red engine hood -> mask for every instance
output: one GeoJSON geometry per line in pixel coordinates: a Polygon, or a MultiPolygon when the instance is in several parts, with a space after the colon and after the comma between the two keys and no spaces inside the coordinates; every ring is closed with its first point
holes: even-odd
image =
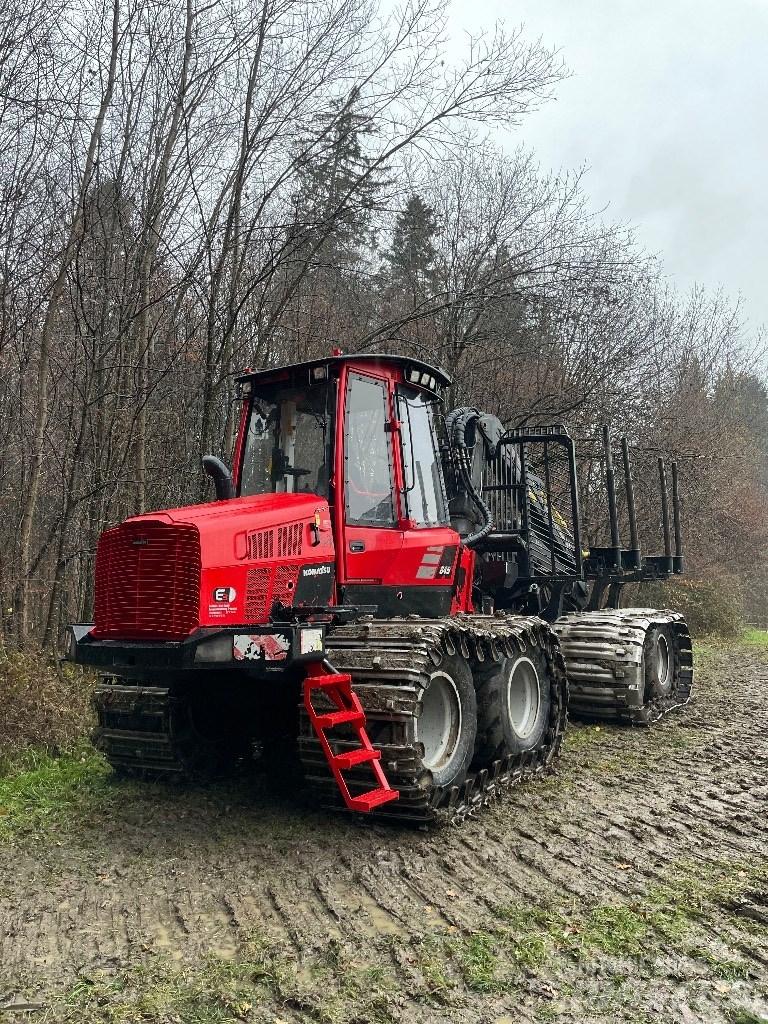
{"type": "Polygon", "coordinates": [[[125,522],[132,524],[144,521],[195,526],[200,533],[202,568],[224,567],[250,560],[250,537],[262,530],[294,524],[314,522],[316,513],[320,520],[320,544],[311,548],[313,559],[333,558],[333,546],[329,508],[325,499],[313,494],[289,494],[282,493],[250,496],[154,512],[132,517],[125,522]]]}
{"type": "Polygon", "coordinates": [[[209,502],[172,509],[151,512],[131,517],[126,521],[133,522],[163,518],[168,522],[199,525],[202,520],[224,516],[231,520],[241,517],[250,517],[256,514],[276,514],[277,520],[285,517],[286,512],[294,512],[296,519],[313,511],[317,506],[326,504],[325,499],[313,494],[290,494],[280,493],[248,496],[233,499],[209,502]]]}
{"type": "Polygon", "coordinates": [[[96,576],[96,635],[107,638],[178,640],[201,626],[265,624],[275,603],[314,605],[330,603],[334,587],[335,554],[328,501],[312,494],[270,494],[209,503],[134,516],[100,538],[96,576]]]}

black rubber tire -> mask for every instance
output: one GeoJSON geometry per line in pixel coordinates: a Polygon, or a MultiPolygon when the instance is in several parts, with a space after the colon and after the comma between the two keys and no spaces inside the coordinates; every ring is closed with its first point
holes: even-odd
{"type": "Polygon", "coordinates": [[[657,697],[668,697],[674,690],[679,672],[677,644],[672,629],[668,626],[657,626],[648,630],[643,647],[644,688],[643,701],[647,701],[657,697]],[[668,670],[666,680],[660,678],[656,653],[660,641],[666,644],[668,660],[668,670]]]}
{"type": "Polygon", "coordinates": [[[425,689],[422,701],[429,690],[432,680],[444,675],[452,681],[461,711],[461,719],[451,754],[440,766],[424,766],[432,775],[432,783],[436,788],[458,786],[465,781],[473,757],[477,731],[477,706],[475,689],[471,671],[466,660],[458,654],[443,654],[441,661],[434,666],[430,674],[430,682],[425,689]]]}
{"type": "Polygon", "coordinates": [[[541,747],[547,740],[555,682],[543,651],[526,641],[521,651],[498,662],[484,663],[477,666],[475,677],[478,711],[478,729],[473,766],[480,769],[510,755],[518,755],[541,747]],[[523,737],[515,730],[510,712],[510,694],[509,679],[523,658],[535,667],[538,680],[538,706],[531,727],[523,737]]]}

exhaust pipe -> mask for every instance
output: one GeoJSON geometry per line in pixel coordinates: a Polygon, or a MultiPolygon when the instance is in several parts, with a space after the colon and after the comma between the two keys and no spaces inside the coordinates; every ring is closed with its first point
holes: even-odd
{"type": "Polygon", "coordinates": [[[203,470],[214,480],[215,491],[217,500],[228,500],[235,497],[235,492],[233,483],[231,473],[227,466],[218,458],[210,455],[205,455],[202,459],[203,470]]]}

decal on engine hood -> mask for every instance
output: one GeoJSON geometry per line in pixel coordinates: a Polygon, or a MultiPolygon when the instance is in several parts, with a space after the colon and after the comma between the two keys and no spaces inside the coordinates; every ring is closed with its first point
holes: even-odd
{"type": "Polygon", "coordinates": [[[335,576],[335,567],[333,562],[320,562],[302,566],[299,574],[294,601],[294,605],[321,606],[330,603],[333,591],[335,576]]]}
{"type": "Polygon", "coordinates": [[[452,574],[456,551],[455,546],[429,546],[424,552],[419,566],[416,572],[416,578],[420,580],[428,580],[449,578],[452,574]]]}

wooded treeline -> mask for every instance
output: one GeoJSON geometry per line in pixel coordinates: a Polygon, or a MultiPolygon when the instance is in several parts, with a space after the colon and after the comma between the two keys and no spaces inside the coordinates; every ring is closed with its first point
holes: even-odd
{"type": "Polygon", "coordinates": [[[584,446],[583,502],[592,541],[604,535],[605,511],[592,493],[601,468],[596,440],[603,420],[630,437],[640,477],[639,499],[646,540],[659,533],[654,468],[660,453],[680,460],[689,566],[699,576],[745,582],[755,609],[767,609],[768,410],[757,339],[745,336],[738,308],[720,293],[678,295],[627,231],[590,211],[579,173],[547,173],[525,149],[504,150],[492,141],[552,95],[565,72],[557,53],[519,31],[497,29],[464,42],[463,55],[446,41],[446,5],[440,0],[413,0],[387,13],[368,0],[116,0],[103,6],[93,0],[6,0],[0,17],[0,641],[53,643],[65,622],[89,616],[94,552],[100,531],[134,512],[198,500],[210,494],[199,468],[202,453],[229,455],[233,433],[232,375],[236,370],[326,354],[334,342],[348,352],[404,350],[447,368],[456,378],[452,401],[479,404],[509,423],[567,421],[584,446]]]}

